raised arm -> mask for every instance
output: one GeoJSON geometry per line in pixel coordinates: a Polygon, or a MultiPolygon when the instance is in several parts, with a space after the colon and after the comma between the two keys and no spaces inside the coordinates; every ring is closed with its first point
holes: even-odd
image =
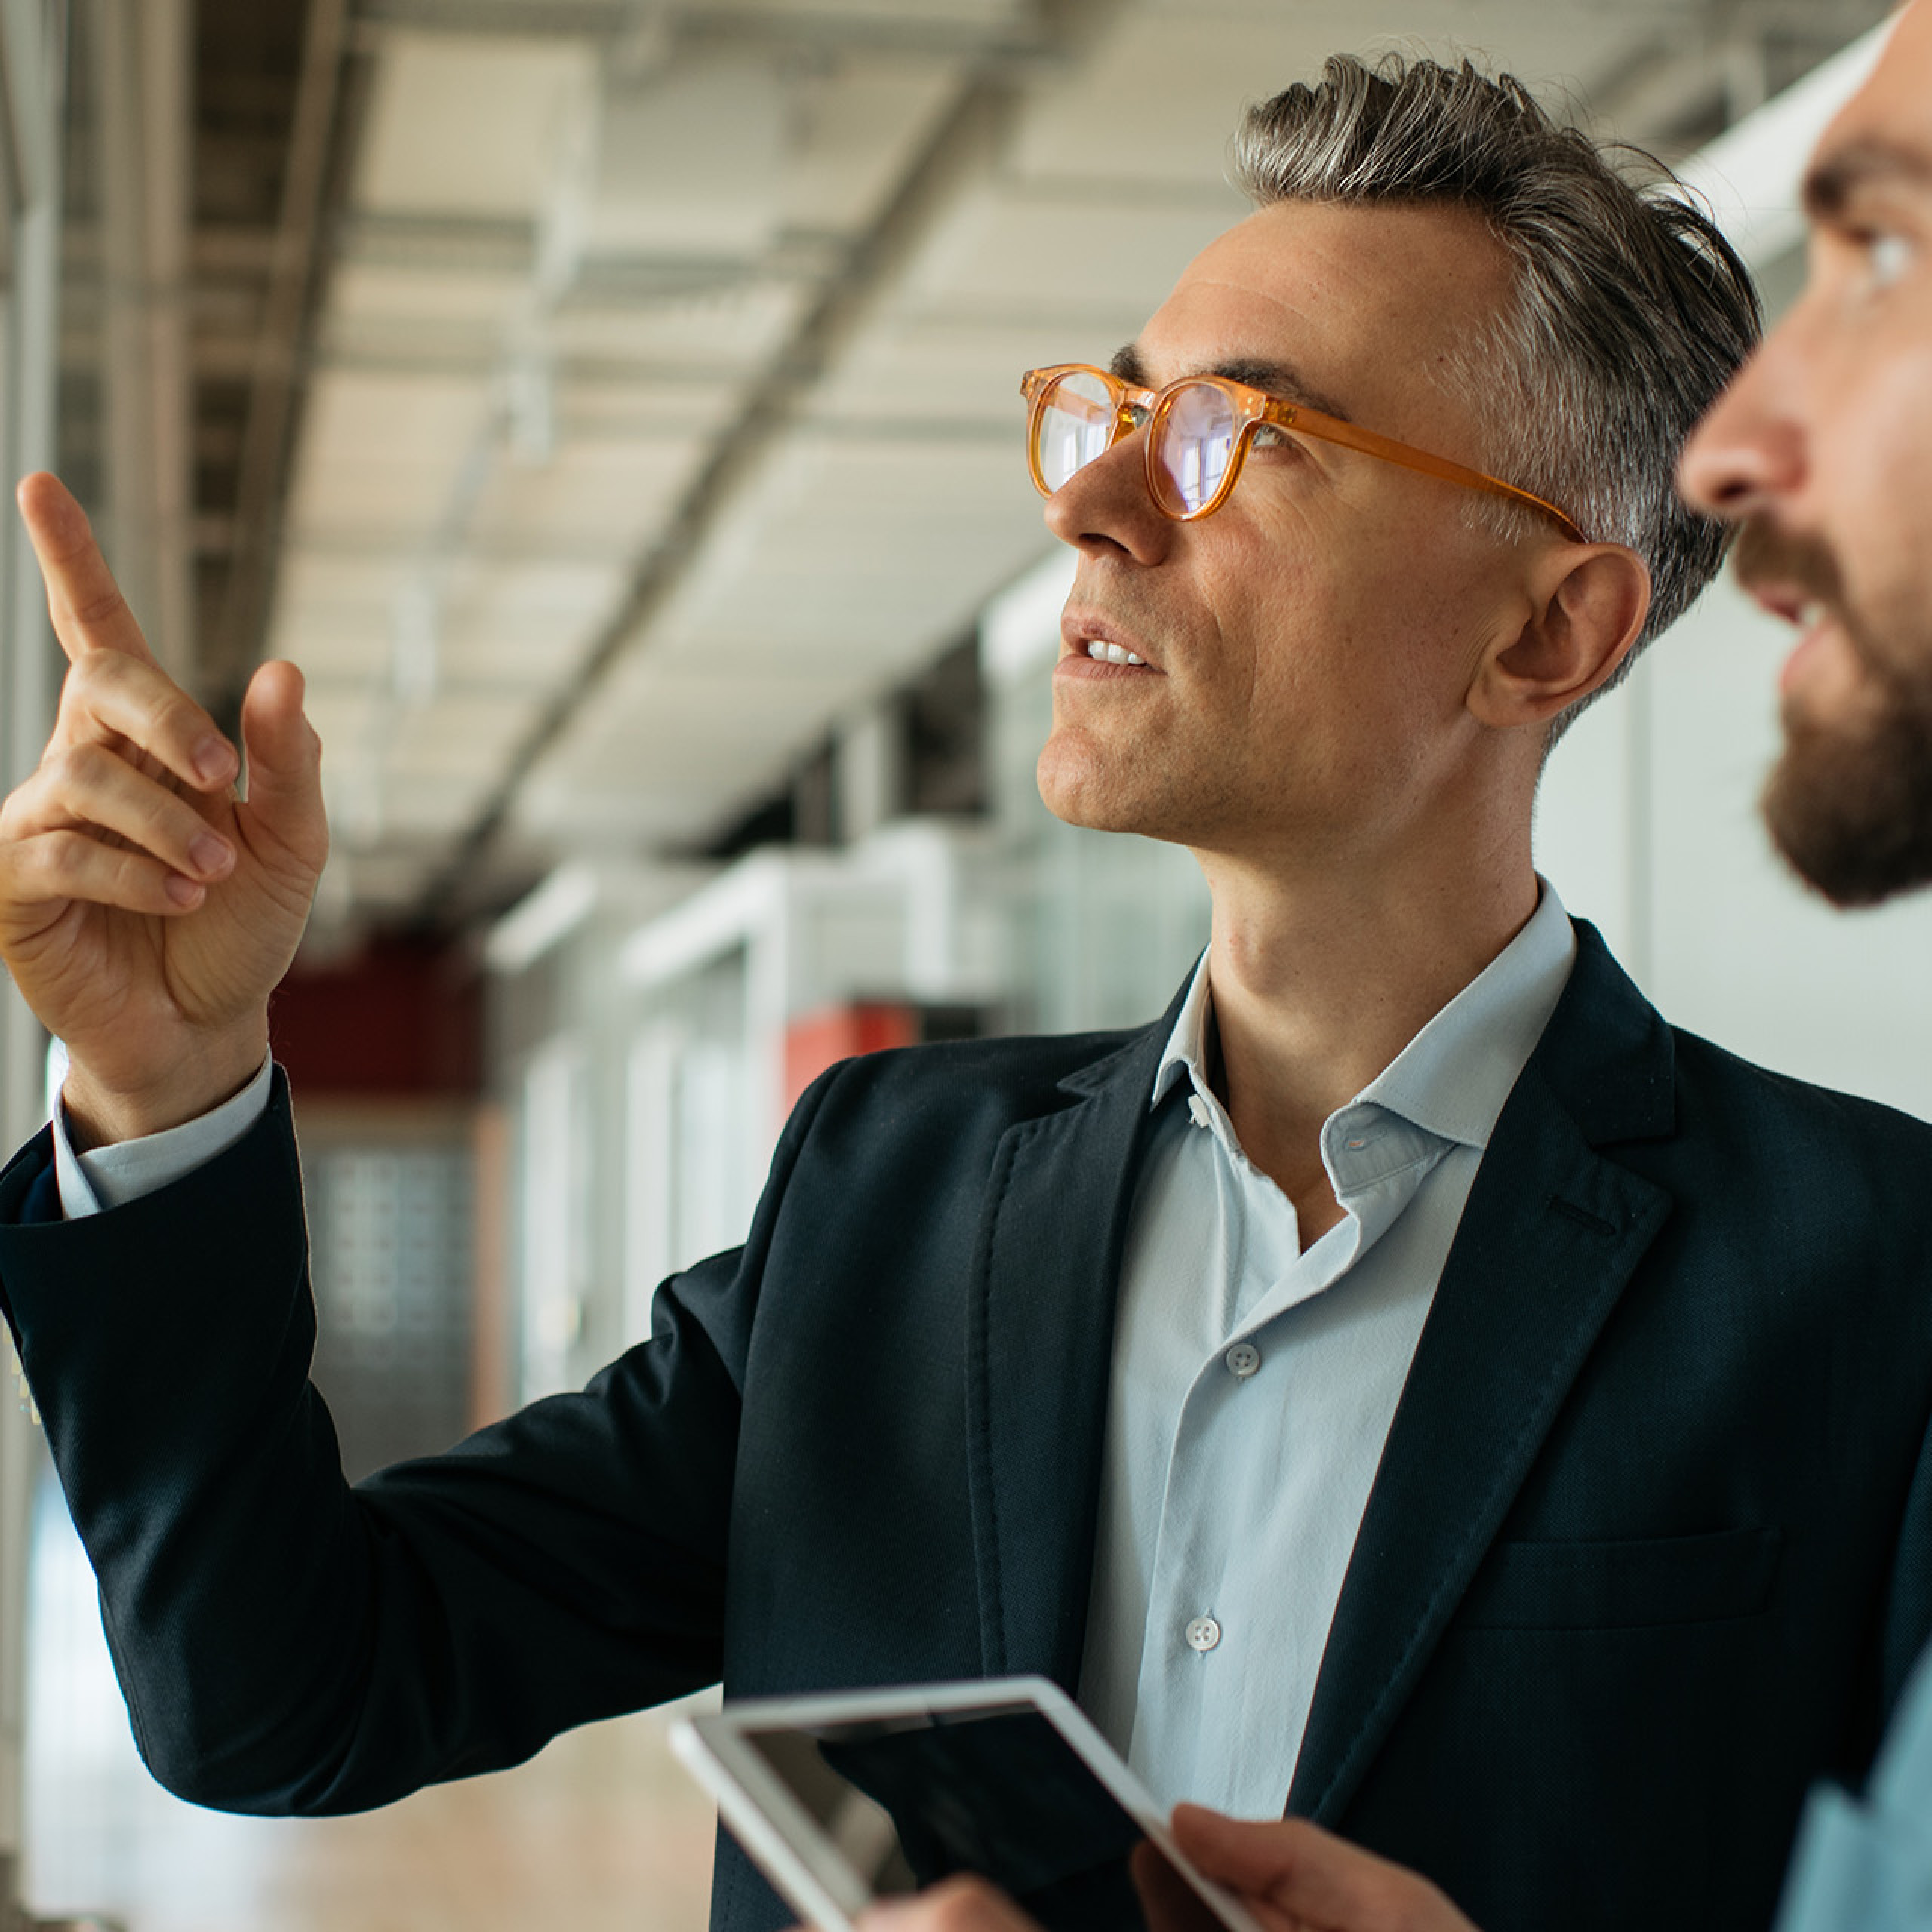
{"type": "Polygon", "coordinates": [[[247,1083],[267,1050],[267,998],[293,957],[327,851],[318,740],[303,716],[302,676],[292,664],[267,663],[254,675],[242,709],[246,796],[235,747],[158,665],[106,567],[81,508],[56,478],[42,473],[22,482],[17,497],[46,583],[54,629],[69,662],[54,732],[38,769],[0,804],[0,958],[39,1019],[69,1050],[66,1100],[71,1123],[88,1145],[131,1138],[194,1118],[247,1083]]]}

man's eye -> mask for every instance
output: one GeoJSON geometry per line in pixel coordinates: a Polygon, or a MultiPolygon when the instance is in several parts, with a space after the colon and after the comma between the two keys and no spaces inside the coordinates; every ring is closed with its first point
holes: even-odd
{"type": "Polygon", "coordinates": [[[1294,448],[1294,440],[1287,432],[1278,426],[1266,423],[1257,426],[1253,433],[1251,448],[1294,448]]]}

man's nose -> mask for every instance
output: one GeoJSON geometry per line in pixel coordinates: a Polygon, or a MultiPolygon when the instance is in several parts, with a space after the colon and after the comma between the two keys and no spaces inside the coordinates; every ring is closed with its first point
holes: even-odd
{"type": "Polygon", "coordinates": [[[1743,369],[1705,417],[1685,447],[1678,466],[1679,492],[1693,508],[1731,520],[1743,517],[1791,494],[1803,481],[1805,463],[1804,433],[1784,346],[1774,335],[1743,369]]]}
{"type": "Polygon", "coordinates": [[[1060,540],[1085,553],[1117,553],[1145,565],[1159,562],[1166,555],[1177,526],[1157,509],[1146,485],[1144,429],[1122,436],[1100,457],[1080,469],[1048,499],[1044,512],[1048,528],[1060,540]]]}

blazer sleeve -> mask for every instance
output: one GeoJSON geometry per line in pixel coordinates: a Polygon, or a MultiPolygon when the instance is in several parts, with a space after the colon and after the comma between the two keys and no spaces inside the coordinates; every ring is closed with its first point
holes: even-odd
{"type": "Polygon", "coordinates": [[[382,1804],[423,1783],[520,1762],[562,1728],[698,1688],[719,1674],[727,1537],[743,1372],[767,1232],[822,1089],[807,1096],[786,1131],[749,1244],[669,1281],[657,1294],[651,1335],[577,1393],[539,1402],[441,1455],[392,1466],[352,1489],[344,1483],[330,1417],[307,1376],[315,1331],[300,1174],[284,1081],[262,1121],[226,1155],[160,1192],[86,1220],[50,1224],[22,1218],[51,1153],[45,1134],[0,1173],[0,1292],[72,1514],[100,1582],[103,1621],[142,1755],[164,1785],[198,1804],[262,1813],[327,1814],[382,1804]]]}

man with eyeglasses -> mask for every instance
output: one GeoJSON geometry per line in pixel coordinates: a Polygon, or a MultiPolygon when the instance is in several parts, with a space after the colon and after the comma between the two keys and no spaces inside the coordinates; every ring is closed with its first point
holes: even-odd
{"type": "MultiPolygon", "coordinates": [[[[233,750],[149,659],[69,499],[45,479],[22,493],[73,668],[48,763],[0,811],[0,953],[72,1058],[61,1120],[0,1176],[0,1281],[103,1598],[142,1748],[163,1778],[203,1801],[272,1811],[346,1809],[525,1756],[561,1727],[722,1679],[732,1694],[1041,1671],[1069,1685],[1162,1798],[1315,1819],[1428,1873],[1491,1928],[1760,1927],[1804,1790],[1820,1772],[1860,1770],[1932,1620],[1930,1133],[1887,1111],[1764,1074],[1665,1025],[1531,867],[1530,808],[1549,743],[1715,570],[1725,534],[1672,493],[1678,446],[1755,339],[1755,298],[1709,225],[1667,195],[1639,193],[1512,85],[1432,65],[1338,61],[1251,114],[1237,157],[1257,211],[1205,250],[1112,369],[1066,365],[1028,377],[1030,463],[1052,531],[1078,553],[1040,784],[1066,818],[1188,844],[1214,892],[1208,952],[1162,1020],[1140,1033],[874,1055],[826,1075],[789,1124],[747,1242],[660,1289],[652,1336],[590,1385],[349,1491],[306,1370],[312,1328],[286,1090],[266,1065],[264,1001],[297,936],[325,841],[298,674],[265,666],[244,711],[250,792],[236,801],[233,750]]],[[[727,1845],[713,1919],[752,1929],[786,1915],[727,1845]]]]}
{"type": "MultiPolygon", "coordinates": [[[[1900,17],[1872,77],[1822,138],[1804,188],[1812,227],[1810,281],[1803,297],[1697,429],[1682,462],[1681,487],[1692,505],[1738,528],[1737,574],[1758,601],[1801,632],[1780,675],[1786,744],[1764,794],[1767,825],[1793,870],[1838,906],[1863,907],[1932,882],[1932,7],[1919,0],[1900,17]]],[[[1776,1923],[1777,1932],[1932,1932],[1932,1653],[1926,1654],[1864,1792],[1824,1785],[1813,1796],[1776,1923]]],[[[1201,1866],[1235,1891],[1266,1932],[1475,1932],[1471,1921],[1434,1883],[1300,1821],[1258,1824],[1183,1806],[1174,1821],[1179,1841],[1201,1866]]],[[[1029,1923],[1008,1902],[977,1884],[961,1884],[872,1915],[867,1932],[1013,1932],[1029,1923]]],[[[1605,1832],[1597,1850],[1605,1867],[1643,1854],[1605,1832]]],[[[1577,1913],[1555,1910],[1543,1922],[1552,1930],[1579,1922],[1577,1913]]]]}

